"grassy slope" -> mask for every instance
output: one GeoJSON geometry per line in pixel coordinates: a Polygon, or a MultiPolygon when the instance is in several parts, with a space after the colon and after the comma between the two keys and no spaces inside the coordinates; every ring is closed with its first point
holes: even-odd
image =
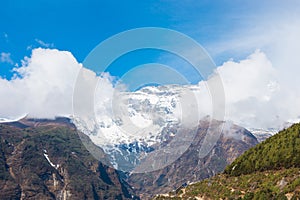
{"type": "Polygon", "coordinates": [[[177,194],[170,193],[168,197],[157,197],[156,199],[220,199],[294,199],[300,199],[300,124],[296,124],[291,127],[282,131],[258,145],[248,150],[225,169],[224,173],[197,183],[193,184],[182,190],[177,194]]]}

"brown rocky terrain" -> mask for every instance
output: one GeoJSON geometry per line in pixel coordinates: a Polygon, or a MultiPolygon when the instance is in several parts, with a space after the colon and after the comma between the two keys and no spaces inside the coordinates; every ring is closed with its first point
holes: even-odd
{"type": "Polygon", "coordinates": [[[198,127],[197,133],[194,138],[193,142],[187,150],[181,157],[171,164],[159,170],[142,174],[131,174],[128,179],[129,184],[133,186],[136,192],[140,195],[142,199],[147,199],[152,197],[156,194],[162,194],[174,190],[184,184],[201,180],[212,176],[223,171],[227,165],[231,163],[240,155],[245,151],[258,143],[257,139],[247,130],[238,126],[218,121],[213,121],[210,127],[207,121],[201,121],[198,127]],[[199,151],[208,129],[213,133],[220,130],[220,126],[224,126],[224,129],[217,142],[209,153],[204,158],[199,158],[199,151]]]}
{"type": "MultiPolygon", "coordinates": [[[[98,161],[86,150],[81,141],[75,127],[66,118],[61,118],[54,120],[38,120],[24,119],[17,122],[7,123],[0,124],[0,199],[70,199],[74,200],[91,199],[130,199],[134,197],[131,189],[125,182],[120,179],[119,172],[109,167],[98,161]]],[[[105,156],[101,148],[95,146],[94,148],[98,150],[100,155],[105,156]]],[[[84,139],[89,140],[85,135],[81,135],[84,139]]]]}
{"type": "MultiPolygon", "coordinates": [[[[127,183],[121,177],[127,177],[114,169],[96,160],[83,145],[80,138],[90,142],[87,136],[77,131],[74,125],[65,118],[59,118],[55,120],[44,120],[24,119],[17,122],[5,123],[0,124],[0,199],[123,199],[135,198],[134,191],[143,199],[148,199],[155,195],[171,191],[186,183],[195,182],[212,176],[224,170],[226,166],[245,151],[258,143],[256,138],[247,130],[238,126],[214,120],[210,127],[208,121],[201,121],[191,144],[179,159],[167,166],[159,170],[142,174],[132,174],[126,178],[127,183]],[[205,157],[199,157],[199,151],[209,128],[212,134],[219,130],[225,123],[224,130],[214,146],[205,157]]],[[[106,157],[102,149],[90,143],[104,161],[106,157]]]]}

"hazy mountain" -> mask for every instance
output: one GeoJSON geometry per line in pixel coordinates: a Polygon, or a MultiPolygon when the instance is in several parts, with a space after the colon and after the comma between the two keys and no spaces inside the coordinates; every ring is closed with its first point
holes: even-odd
{"type": "MultiPolygon", "coordinates": [[[[95,105],[95,118],[90,118],[84,119],[77,115],[73,120],[77,128],[90,137],[93,142],[101,147],[107,154],[113,166],[120,170],[130,172],[138,166],[148,154],[155,151],[163,144],[167,143],[171,140],[178,134],[187,135],[189,131],[196,132],[199,121],[205,119],[210,111],[209,106],[203,106],[207,99],[196,99],[203,91],[196,85],[189,85],[185,86],[179,85],[168,85],[164,86],[148,86],[134,92],[121,92],[116,95],[113,102],[107,102],[100,105],[95,105]]],[[[267,130],[262,132],[256,132],[260,140],[262,140],[271,135],[271,131],[267,130]]]]}
{"type": "Polygon", "coordinates": [[[90,137],[93,142],[101,147],[107,154],[110,161],[115,168],[129,173],[123,176],[134,188],[136,192],[144,198],[147,198],[155,194],[172,190],[189,181],[198,181],[216,174],[224,170],[225,166],[230,163],[243,152],[258,143],[257,139],[247,130],[228,122],[213,121],[204,114],[209,113],[208,107],[199,107],[206,99],[196,99],[202,91],[199,86],[166,85],[168,86],[148,86],[134,92],[121,92],[115,95],[113,102],[107,102],[100,105],[95,105],[95,118],[88,118],[84,119],[77,116],[72,119],[77,128],[90,137]],[[203,157],[199,157],[201,148],[208,130],[217,135],[221,133],[223,128],[219,127],[224,125],[225,129],[219,138],[217,138],[216,145],[203,157]],[[160,150],[172,143],[174,141],[173,147],[160,152],[160,150]],[[151,168],[155,162],[155,167],[151,168]],[[162,163],[166,163],[165,167],[162,163]]]}

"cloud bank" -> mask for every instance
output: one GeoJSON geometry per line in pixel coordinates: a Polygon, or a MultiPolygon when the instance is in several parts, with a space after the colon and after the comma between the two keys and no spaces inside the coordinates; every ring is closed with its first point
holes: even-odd
{"type": "MultiPolygon", "coordinates": [[[[293,86],[293,80],[289,80],[281,77],[280,71],[274,67],[266,55],[262,52],[257,50],[247,58],[238,62],[232,61],[228,61],[216,69],[223,81],[225,91],[226,103],[226,114],[225,119],[247,127],[258,128],[279,128],[284,122],[297,119],[300,112],[300,93],[298,87],[293,86]]],[[[72,115],[72,98],[74,86],[78,72],[82,65],[76,61],[74,57],[70,52],[53,49],[48,49],[38,48],[33,50],[30,58],[25,57],[20,68],[14,68],[15,74],[13,80],[0,79],[0,94],[1,98],[0,111],[0,118],[15,118],[28,113],[29,117],[43,118],[52,118],[56,116],[68,116],[72,115]]],[[[101,98],[97,98],[96,104],[102,107],[106,104],[114,89],[110,81],[112,77],[106,76],[99,78],[103,94],[101,98]]],[[[203,108],[207,105],[211,105],[207,92],[197,93],[200,105],[203,108]]],[[[197,86],[205,90],[205,81],[201,81],[197,86]]],[[[209,112],[210,109],[202,109],[202,112],[209,112]]],[[[94,72],[89,71],[92,76],[96,76],[94,72]]],[[[289,72],[293,75],[293,70],[289,72]]]]}

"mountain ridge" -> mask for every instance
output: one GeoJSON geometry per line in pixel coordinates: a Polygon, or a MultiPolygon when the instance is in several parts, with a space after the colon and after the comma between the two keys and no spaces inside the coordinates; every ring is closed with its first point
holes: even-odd
{"type": "Polygon", "coordinates": [[[197,132],[190,146],[176,161],[161,169],[152,172],[141,174],[132,174],[127,178],[128,183],[134,187],[136,192],[141,195],[141,198],[147,199],[152,197],[156,194],[163,193],[173,190],[189,182],[195,182],[212,176],[223,171],[227,165],[231,163],[234,159],[240,155],[245,151],[258,143],[256,138],[247,130],[234,124],[213,120],[211,123],[207,121],[202,121],[197,128],[197,132]],[[205,137],[208,132],[208,128],[213,133],[219,129],[223,125],[227,128],[224,130],[215,145],[205,157],[199,158],[200,154],[199,150],[200,150],[205,137]]]}
{"type": "MultiPolygon", "coordinates": [[[[88,137],[77,131],[75,126],[69,122],[69,119],[64,118],[60,118],[56,120],[48,120],[26,119],[17,122],[5,123],[0,124],[0,191],[1,189],[0,199],[94,199],[103,199],[107,198],[120,199],[128,199],[137,198],[134,194],[130,186],[121,179],[118,171],[104,165],[93,157],[90,154],[83,145],[78,134],[80,134],[88,140],[88,137]]],[[[102,155],[105,156],[104,152],[99,147],[95,146],[102,155]]]]}

